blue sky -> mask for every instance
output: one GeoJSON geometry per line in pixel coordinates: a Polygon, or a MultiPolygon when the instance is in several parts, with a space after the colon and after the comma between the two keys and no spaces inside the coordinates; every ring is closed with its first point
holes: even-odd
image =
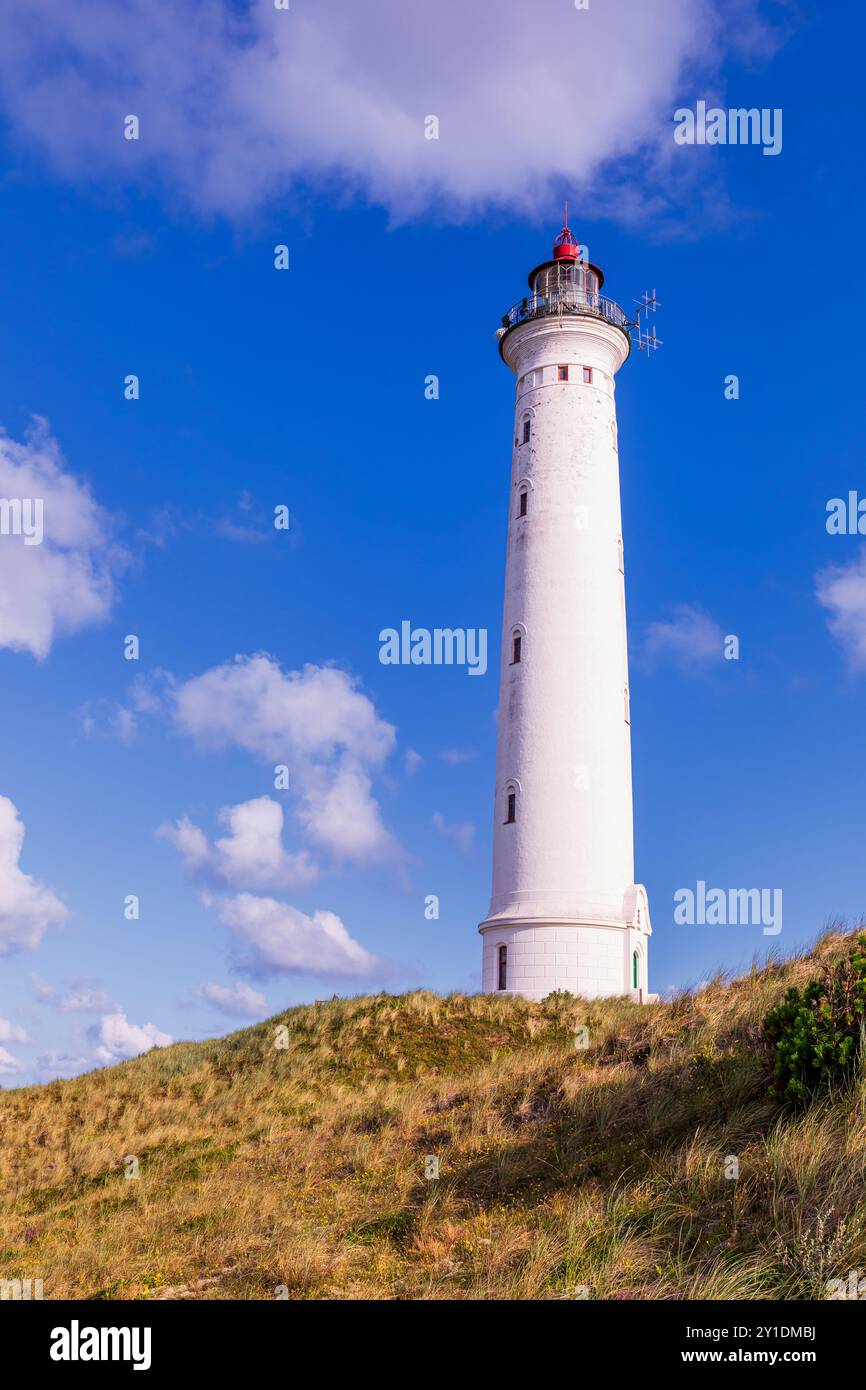
{"type": "MultiPolygon", "coordinates": [[[[630,637],[637,877],[647,885],[653,919],[650,986],[663,991],[810,941],[828,921],[862,914],[866,575],[863,538],[826,534],[827,500],[866,488],[863,464],[858,43],[840,40],[839,20],[816,12],[742,5],[705,33],[706,9],[685,3],[659,11],[680,47],[635,107],[631,86],[652,58],[612,78],[613,131],[595,108],[583,113],[586,144],[544,162],[540,144],[563,145],[561,121],[512,91],[539,138],[492,179],[485,141],[498,148],[493,112],[479,95],[477,167],[440,136],[435,177],[399,147],[316,153],[317,112],[303,115],[309,157],[285,169],[263,141],[264,187],[233,163],[228,171],[118,145],[102,164],[91,111],[135,109],[99,66],[80,5],[63,18],[79,81],[61,125],[28,104],[12,72],[2,75],[3,329],[0,333],[0,423],[7,435],[3,484],[54,457],[53,488],[69,480],[72,540],[34,549],[0,537],[0,714],[3,722],[0,913],[0,1042],[7,1086],[127,1056],[151,1041],[212,1035],[302,1000],[385,988],[477,989],[490,871],[490,827],[513,384],[492,334],[559,230],[561,196],[570,197],[572,225],[623,306],[655,286],[660,353],[634,354],[619,376],[618,403],[630,637]],[[674,148],[673,111],[701,100],[784,111],[783,152],[766,158],[758,147],[674,148]],[[405,619],[425,627],[487,628],[491,661],[483,678],[458,667],[383,667],[377,634],[405,619]],[[703,879],[714,886],[782,888],[784,930],[768,939],[758,926],[675,926],[673,893],[703,879]],[[21,597],[53,554],[58,562],[38,614],[21,597]],[[255,802],[243,843],[218,812],[255,802]],[[718,633],[740,637],[740,661],[718,659],[718,633]],[[290,790],[274,790],[273,766],[290,763],[290,790]],[[283,811],[281,850],[263,797],[283,811]],[[126,374],[140,376],[140,400],[123,399],[126,374]],[[274,245],[289,246],[290,270],[274,270],[274,245]],[[271,525],[277,504],[290,508],[288,533],[271,525]],[[124,660],[125,635],[139,636],[140,660],[124,660]],[[139,921],[123,917],[128,894],[140,897],[139,921]],[[440,399],[425,400],[424,378],[439,376],[440,399]],[[440,897],[439,920],[424,918],[426,895],[440,897]],[[724,399],[729,373],[739,376],[740,399],[724,399]],[[288,956],[273,939],[282,931],[298,938],[288,956]]],[[[581,32],[579,54],[604,60],[633,17],[623,2],[617,28],[581,32]]],[[[50,72],[56,61],[22,25],[5,51],[50,72]]],[[[433,112],[450,76],[433,52],[420,105],[433,112]]],[[[155,125],[158,101],[142,71],[135,92],[155,125]]]]}

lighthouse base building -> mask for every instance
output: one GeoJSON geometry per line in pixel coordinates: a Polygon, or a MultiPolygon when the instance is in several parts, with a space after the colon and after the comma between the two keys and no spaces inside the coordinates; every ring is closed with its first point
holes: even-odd
{"type": "Polygon", "coordinates": [[[624,567],[614,377],[632,350],[628,320],[620,307],[600,294],[603,272],[584,261],[567,225],[554,244],[553,258],[530,272],[530,294],[504,316],[498,336],[501,355],[517,377],[509,510],[494,811],[493,890],[488,915],[478,928],[483,938],[483,990],[539,1000],[556,990],[591,997],[624,995],[647,1002],[650,919],[646,890],[634,881],[630,725],[624,567]]]}
{"type": "Polygon", "coordinates": [[[528,920],[490,917],[480,924],[483,940],[482,992],[514,994],[538,1001],[559,990],[589,998],[626,995],[640,1002],[654,1002],[658,995],[648,994],[648,939],[652,932],[644,886],[634,885],[631,902],[623,904],[623,912],[614,920],[539,917],[528,920]]]}

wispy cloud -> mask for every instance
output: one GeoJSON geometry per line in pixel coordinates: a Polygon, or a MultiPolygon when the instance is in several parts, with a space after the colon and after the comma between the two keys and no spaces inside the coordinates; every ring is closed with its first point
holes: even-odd
{"type": "Polygon", "coordinates": [[[76,1055],[65,1052],[61,1049],[51,1049],[38,1055],[35,1061],[35,1067],[38,1073],[46,1076],[57,1077],[71,1077],[81,1072],[91,1065],[86,1057],[76,1055]]]}
{"type": "Polygon", "coordinates": [[[437,833],[454,844],[462,854],[468,856],[472,853],[476,828],[474,823],[468,821],[456,823],[448,822],[443,814],[437,811],[433,815],[432,821],[437,833]]]}
{"type": "Polygon", "coordinates": [[[59,1011],[65,1013],[73,1012],[96,1013],[110,1013],[116,1007],[104,990],[85,985],[80,985],[61,995],[58,1001],[59,1011]]]}
{"type": "Polygon", "coordinates": [[[441,751],[438,757],[445,763],[452,766],[457,766],[465,764],[475,760],[478,755],[477,750],[470,749],[451,748],[441,751]]]}
{"type": "Polygon", "coordinates": [[[230,988],[211,982],[200,985],[195,992],[197,996],[210,1004],[220,1012],[230,1017],[261,1018],[267,1011],[267,1001],[264,995],[254,989],[245,982],[240,981],[235,988],[230,988]]]}
{"type": "Polygon", "coordinates": [[[116,1008],[105,991],[87,979],[79,979],[61,989],[51,985],[36,974],[30,976],[34,992],[41,1003],[55,1007],[61,1013],[83,1012],[100,1014],[114,1012],[116,1008]]]}
{"type": "Polygon", "coordinates": [[[648,665],[670,662],[685,674],[699,674],[724,660],[725,635],[719,623],[695,605],[678,605],[671,620],[652,622],[647,628],[641,656],[648,665]]]}

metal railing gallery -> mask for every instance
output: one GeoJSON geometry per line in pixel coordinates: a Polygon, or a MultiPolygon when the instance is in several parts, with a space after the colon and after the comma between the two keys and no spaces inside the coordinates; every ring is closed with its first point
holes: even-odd
{"type": "Polygon", "coordinates": [[[613,301],[597,293],[589,293],[577,287],[565,286],[546,295],[530,295],[518,302],[501,318],[502,327],[507,330],[528,320],[548,316],[571,315],[588,315],[602,318],[628,334],[630,323],[624,310],[613,301]]]}

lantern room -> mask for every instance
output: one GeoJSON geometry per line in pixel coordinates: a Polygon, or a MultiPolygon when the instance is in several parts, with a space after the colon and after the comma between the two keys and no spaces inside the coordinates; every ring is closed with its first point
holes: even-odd
{"type": "Polygon", "coordinates": [[[593,307],[597,304],[599,293],[604,281],[603,271],[581,258],[581,249],[566,222],[553,244],[553,259],[534,268],[528,278],[532,294],[553,305],[558,302],[565,306],[569,305],[593,307]]]}
{"type": "Polygon", "coordinates": [[[528,321],[550,316],[576,315],[597,317],[618,328],[629,338],[630,323],[623,309],[600,293],[604,282],[603,271],[586,259],[586,248],[579,244],[568,225],[567,204],[564,225],[554,241],[552,258],[536,266],[529,274],[528,281],[531,292],[504,314],[496,334],[501,356],[505,357],[504,344],[511,331],[528,321]]]}

